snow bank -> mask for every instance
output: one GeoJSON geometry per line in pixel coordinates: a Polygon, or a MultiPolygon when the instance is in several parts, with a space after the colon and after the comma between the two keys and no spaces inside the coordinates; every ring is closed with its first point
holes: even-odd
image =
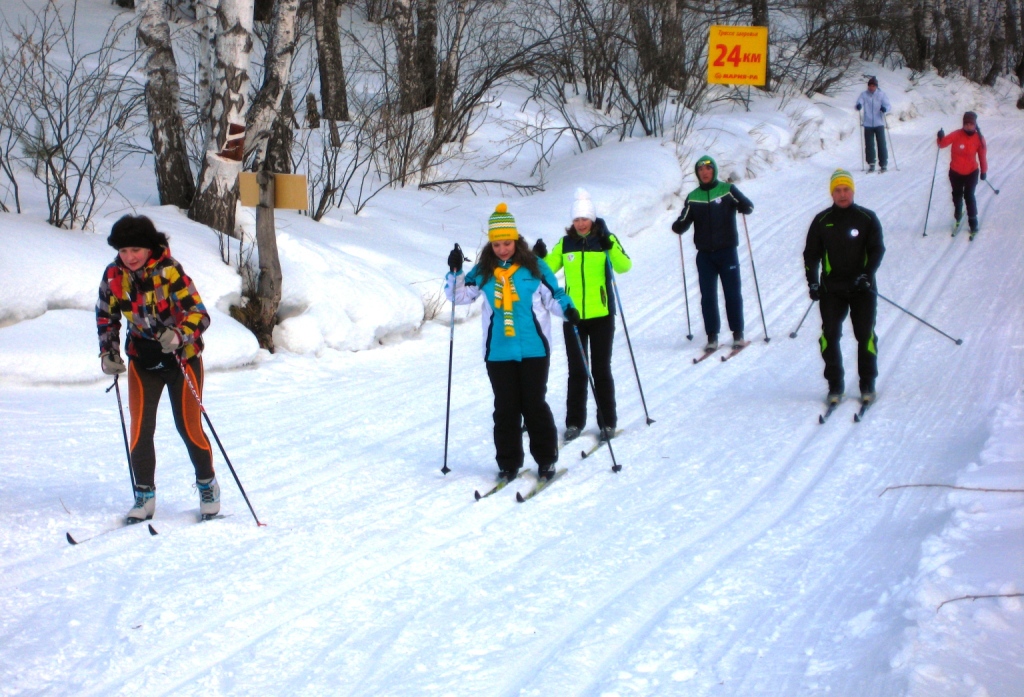
{"type": "MultiPolygon", "coordinates": [[[[936,697],[967,695],[974,697],[1019,694],[1024,681],[1024,647],[1020,642],[1020,628],[1024,621],[1024,601],[1014,595],[1024,592],[1024,556],[1021,552],[1021,540],[1024,533],[1024,494],[954,490],[945,497],[952,514],[944,530],[924,542],[913,605],[907,614],[916,624],[907,631],[904,646],[893,662],[894,668],[907,672],[911,696],[936,697]],[[966,596],[1002,596],[971,600],[966,596]]],[[[977,463],[971,463],[955,482],[956,486],[983,489],[1019,489],[1024,473],[1024,392],[997,408],[988,440],[977,463]]],[[[903,496],[924,496],[919,489],[903,496]]]]}

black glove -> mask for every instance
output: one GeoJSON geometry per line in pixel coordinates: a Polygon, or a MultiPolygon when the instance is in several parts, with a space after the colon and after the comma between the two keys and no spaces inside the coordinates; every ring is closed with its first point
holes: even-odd
{"type": "Polygon", "coordinates": [[[607,252],[612,249],[614,245],[613,241],[609,235],[603,235],[598,238],[599,244],[602,250],[607,252]]]}
{"type": "Polygon", "coordinates": [[[987,176],[987,173],[984,173],[984,172],[980,174],[980,179],[983,181],[985,181],[987,176]]]}
{"type": "Polygon", "coordinates": [[[672,223],[671,229],[674,233],[682,235],[684,231],[684,223],[682,217],[681,217],[672,223]]]}
{"type": "Polygon", "coordinates": [[[580,316],[578,311],[574,307],[570,307],[570,308],[564,311],[564,317],[571,325],[576,326],[580,323],[580,316]]]}
{"type": "Polygon", "coordinates": [[[858,103],[855,108],[856,108],[857,111],[859,111],[862,109],[862,105],[858,103]]]}
{"type": "Polygon", "coordinates": [[[855,289],[859,291],[869,291],[871,288],[871,284],[869,276],[866,274],[861,274],[855,279],[854,284],[855,289]]]}
{"type": "Polygon", "coordinates": [[[816,301],[820,300],[820,287],[818,283],[812,283],[808,285],[809,291],[809,296],[812,301],[816,301]]]}
{"type": "Polygon", "coordinates": [[[945,133],[943,129],[940,129],[937,134],[937,138],[940,140],[944,138],[945,137],[945,133]]]}
{"type": "Polygon", "coordinates": [[[538,239],[535,243],[532,249],[533,254],[539,258],[543,259],[548,255],[548,250],[545,243],[542,239],[538,239]]]}
{"type": "Polygon", "coordinates": [[[465,258],[460,246],[456,243],[453,249],[448,256],[447,263],[452,272],[457,274],[462,271],[465,258]]]}
{"type": "Polygon", "coordinates": [[[880,112],[884,114],[885,113],[887,112],[887,109],[883,106],[880,107],[880,112]]]}

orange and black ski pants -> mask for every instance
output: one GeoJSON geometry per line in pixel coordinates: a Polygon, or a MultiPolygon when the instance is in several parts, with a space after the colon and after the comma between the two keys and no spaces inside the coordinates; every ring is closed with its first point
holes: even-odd
{"type": "MultiPolygon", "coordinates": [[[[158,406],[164,387],[168,389],[175,425],[187,448],[197,479],[208,479],[214,476],[211,444],[203,429],[200,407],[178,365],[168,369],[148,370],[139,367],[135,360],[130,360],[128,368],[128,391],[131,420],[130,441],[131,461],[137,486],[155,488],[155,468],[156,462],[154,440],[158,406]]],[[[197,355],[186,362],[189,377],[201,399],[204,377],[202,359],[197,355]]]]}

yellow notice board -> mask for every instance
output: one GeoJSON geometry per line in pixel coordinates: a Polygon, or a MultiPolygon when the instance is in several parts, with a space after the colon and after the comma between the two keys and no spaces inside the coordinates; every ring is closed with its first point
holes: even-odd
{"type": "Polygon", "coordinates": [[[710,29],[708,63],[708,82],[715,84],[743,84],[763,86],[766,82],[768,43],[768,31],[767,27],[713,25],[710,29]]]}
{"type": "MultiPolygon", "coordinates": [[[[287,174],[274,174],[274,183],[275,203],[274,208],[304,210],[308,210],[307,180],[305,175],[287,174]]],[[[254,172],[240,172],[239,177],[239,196],[243,206],[257,206],[259,202],[259,190],[254,172]]]]}

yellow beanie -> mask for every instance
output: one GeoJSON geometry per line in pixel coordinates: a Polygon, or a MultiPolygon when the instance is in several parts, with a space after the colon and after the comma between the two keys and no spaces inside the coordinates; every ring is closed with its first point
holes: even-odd
{"type": "Polygon", "coordinates": [[[508,211],[507,203],[499,203],[496,207],[494,212],[489,218],[489,232],[488,237],[490,242],[519,239],[519,235],[514,218],[508,211]]]}
{"type": "Polygon", "coordinates": [[[853,178],[849,171],[842,169],[836,169],[831,176],[829,191],[833,193],[836,187],[842,185],[849,186],[851,190],[855,190],[853,178]]]}

